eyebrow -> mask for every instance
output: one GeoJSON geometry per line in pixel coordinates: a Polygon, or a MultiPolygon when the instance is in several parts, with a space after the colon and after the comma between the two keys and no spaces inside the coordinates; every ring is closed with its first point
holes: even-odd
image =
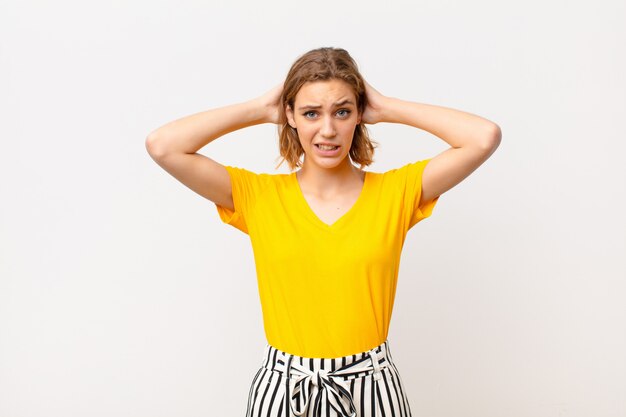
{"type": "MultiPolygon", "coordinates": [[[[320,105],[306,105],[298,108],[298,110],[313,109],[317,109],[323,107],[320,105]]],[[[344,100],[339,102],[337,102],[333,105],[338,106],[339,106],[347,104],[351,104],[354,105],[354,104],[351,100],[347,99],[344,100]]]]}

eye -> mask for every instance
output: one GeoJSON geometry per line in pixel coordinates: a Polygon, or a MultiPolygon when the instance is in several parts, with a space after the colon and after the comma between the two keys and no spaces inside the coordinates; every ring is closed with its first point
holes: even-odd
{"type": "MultiPolygon", "coordinates": [[[[343,112],[344,113],[339,115],[343,118],[348,118],[351,112],[351,111],[347,109],[342,109],[337,111],[338,114],[343,112]]],[[[316,113],[316,111],[308,111],[303,113],[302,113],[305,118],[311,118],[314,116],[308,117],[309,114],[315,115],[316,113]]]]}

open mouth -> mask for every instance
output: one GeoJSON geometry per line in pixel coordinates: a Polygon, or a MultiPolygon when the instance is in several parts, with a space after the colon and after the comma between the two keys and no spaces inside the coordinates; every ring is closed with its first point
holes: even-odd
{"type": "Polygon", "coordinates": [[[329,146],[317,144],[314,145],[319,148],[321,150],[330,151],[338,149],[339,146],[329,146]]]}

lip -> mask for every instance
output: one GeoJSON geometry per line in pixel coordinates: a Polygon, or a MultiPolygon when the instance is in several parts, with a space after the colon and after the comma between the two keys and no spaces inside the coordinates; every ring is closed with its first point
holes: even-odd
{"type": "Polygon", "coordinates": [[[336,145],[328,144],[331,146],[336,146],[338,147],[334,150],[323,150],[316,146],[318,144],[314,144],[315,149],[317,153],[323,156],[334,156],[340,153],[341,147],[340,145],[336,145]]]}

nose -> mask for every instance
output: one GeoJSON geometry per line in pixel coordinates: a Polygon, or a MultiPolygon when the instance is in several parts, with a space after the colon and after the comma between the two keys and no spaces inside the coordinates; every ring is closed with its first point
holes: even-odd
{"type": "Polygon", "coordinates": [[[323,124],[320,132],[322,136],[327,137],[333,137],[337,134],[336,133],[334,126],[333,121],[331,117],[328,117],[323,120],[323,124]]]}

